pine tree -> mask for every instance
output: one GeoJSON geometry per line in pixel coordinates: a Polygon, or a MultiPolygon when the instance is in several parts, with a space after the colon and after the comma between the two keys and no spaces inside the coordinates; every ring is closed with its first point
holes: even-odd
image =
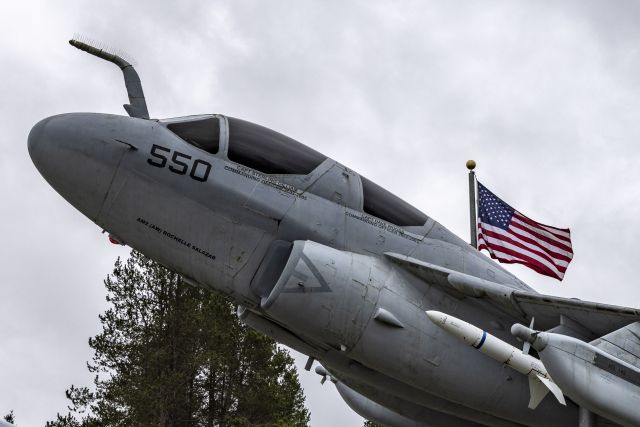
{"type": "Polygon", "coordinates": [[[126,262],[117,259],[113,272],[105,281],[110,307],[99,317],[103,331],[88,341],[95,354],[88,367],[95,376],[93,388],[71,386],[66,393],[70,402],[69,413],[47,424],[51,427],[136,426],[307,426],[310,416],[304,405],[304,397],[291,356],[271,339],[248,328],[238,321],[233,305],[220,294],[187,285],[178,274],[171,272],[134,250],[126,262]]]}
{"type": "Polygon", "coordinates": [[[14,424],[15,424],[15,418],[14,411],[12,410],[10,410],[10,412],[4,416],[4,421],[14,424]]]}

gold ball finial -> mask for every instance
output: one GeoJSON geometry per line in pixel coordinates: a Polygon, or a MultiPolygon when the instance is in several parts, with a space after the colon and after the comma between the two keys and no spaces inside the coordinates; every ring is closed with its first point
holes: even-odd
{"type": "Polygon", "coordinates": [[[469,160],[466,162],[466,166],[471,172],[476,166],[476,162],[473,160],[469,160]]]}

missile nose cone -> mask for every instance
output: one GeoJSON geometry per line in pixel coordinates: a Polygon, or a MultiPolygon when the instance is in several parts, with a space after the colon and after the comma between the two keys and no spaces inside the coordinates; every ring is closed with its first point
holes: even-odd
{"type": "Polygon", "coordinates": [[[425,311],[430,320],[438,327],[442,329],[447,333],[461,340],[470,345],[475,345],[480,342],[483,338],[484,331],[469,323],[450,315],[437,311],[425,311]]]}
{"type": "Polygon", "coordinates": [[[441,312],[432,310],[428,310],[430,311],[426,311],[426,313],[429,319],[434,323],[438,325],[441,325],[445,323],[447,316],[447,315],[441,312]]]}
{"type": "Polygon", "coordinates": [[[511,326],[511,334],[517,338],[525,342],[532,344],[533,348],[538,351],[542,351],[546,346],[547,340],[547,336],[545,333],[536,331],[525,326],[517,323],[511,326]]]}
{"type": "Polygon", "coordinates": [[[320,366],[316,366],[315,370],[316,374],[323,376],[329,375],[325,368],[319,365],[320,366]]]}
{"type": "Polygon", "coordinates": [[[521,324],[515,323],[517,324],[512,325],[511,330],[511,334],[517,338],[518,338],[524,342],[532,343],[535,339],[535,332],[529,328],[521,324]]]}

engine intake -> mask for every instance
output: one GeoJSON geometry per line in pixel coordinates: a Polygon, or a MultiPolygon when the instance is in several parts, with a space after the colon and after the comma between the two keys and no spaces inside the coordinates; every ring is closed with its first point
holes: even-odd
{"type": "Polygon", "coordinates": [[[311,241],[295,241],[292,246],[282,243],[275,242],[265,257],[252,282],[251,287],[261,298],[261,307],[267,315],[290,330],[316,341],[344,350],[355,345],[371,316],[389,268],[385,261],[372,257],[339,250],[311,241]],[[274,280],[279,270],[279,277],[274,280]]]}

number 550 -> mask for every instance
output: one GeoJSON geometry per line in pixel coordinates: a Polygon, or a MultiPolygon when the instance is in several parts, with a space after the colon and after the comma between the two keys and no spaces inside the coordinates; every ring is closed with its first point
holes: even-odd
{"type": "MultiPolygon", "coordinates": [[[[185,175],[189,170],[189,176],[196,181],[203,182],[207,181],[211,168],[211,164],[198,158],[191,162],[192,157],[186,154],[174,151],[170,159],[171,163],[168,168],[170,171],[179,175],[185,175]]],[[[150,153],[153,158],[146,159],[150,165],[161,168],[165,167],[169,159],[164,153],[168,156],[172,151],[169,149],[153,143],[150,153]]]]}

